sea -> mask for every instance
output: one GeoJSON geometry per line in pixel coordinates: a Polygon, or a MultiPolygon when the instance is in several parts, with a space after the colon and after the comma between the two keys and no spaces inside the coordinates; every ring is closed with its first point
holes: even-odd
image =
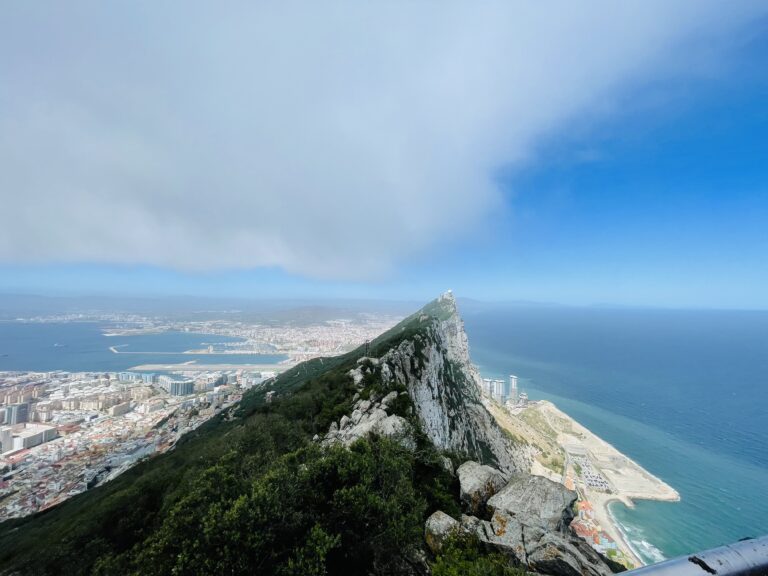
{"type": "Polygon", "coordinates": [[[646,564],[768,533],[768,312],[730,311],[701,311],[507,306],[469,310],[463,314],[473,360],[485,377],[519,376],[519,387],[533,399],[549,399],[565,412],[677,490],[681,496],[680,503],[638,501],[632,510],[617,502],[611,505],[611,511],[632,546],[646,564]]]}
{"type": "Polygon", "coordinates": [[[27,323],[11,321],[0,321],[0,371],[49,371],[60,370],[74,372],[82,371],[99,372],[122,371],[141,364],[178,364],[193,361],[202,364],[268,364],[280,362],[287,357],[282,355],[234,354],[183,354],[188,350],[202,349],[212,345],[219,350],[222,344],[243,340],[233,337],[182,332],[172,332],[122,336],[105,336],[106,325],[89,322],[27,323]],[[110,348],[114,348],[121,353],[114,353],[110,348]]]}
{"type": "MultiPolygon", "coordinates": [[[[517,374],[521,388],[533,399],[551,399],[558,407],[680,492],[680,503],[638,501],[632,510],[617,502],[610,510],[639,556],[648,563],[768,533],[768,312],[658,310],[505,306],[469,306],[462,310],[473,360],[486,378],[517,374]]],[[[105,336],[99,323],[34,323],[0,322],[0,370],[117,371],[147,363],[274,363],[284,356],[246,355],[188,355],[181,352],[239,340],[235,338],[189,333],[168,333],[127,336],[105,336]],[[128,354],[114,354],[109,347],[114,347],[128,354]]]]}

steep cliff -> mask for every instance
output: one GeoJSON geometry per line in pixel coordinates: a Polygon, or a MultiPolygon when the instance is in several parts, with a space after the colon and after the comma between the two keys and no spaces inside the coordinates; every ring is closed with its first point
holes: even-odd
{"type": "Polygon", "coordinates": [[[447,292],[380,338],[382,343],[398,339],[399,334],[404,338],[379,358],[381,378],[385,385],[405,387],[412,400],[420,423],[427,436],[438,448],[464,454],[482,463],[491,464],[506,474],[530,470],[532,458],[531,448],[524,444],[517,444],[502,431],[480,401],[479,391],[480,375],[470,359],[468,340],[452,292],[447,292]]]}
{"type": "MultiPolygon", "coordinates": [[[[470,360],[467,338],[452,295],[448,292],[370,343],[339,357],[313,359],[284,372],[262,389],[247,392],[241,403],[183,437],[172,451],[142,463],[112,481],[69,500],[43,514],[0,524],[0,574],[140,574],[144,575],[245,573],[278,574],[427,574],[438,565],[450,573],[486,573],[491,565],[497,574],[519,574],[517,564],[525,564],[541,550],[548,558],[555,553],[546,530],[542,532],[542,546],[526,548],[526,556],[508,554],[507,540],[497,542],[498,531],[482,506],[473,507],[472,522],[461,528],[475,540],[449,553],[428,554],[424,538],[424,522],[438,511],[457,520],[461,515],[463,493],[468,493],[454,469],[468,460],[495,467],[496,489],[527,473],[532,461],[531,447],[506,436],[480,402],[477,371],[470,360]]],[[[557,566],[547,573],[567,574],[557,566]]]]}

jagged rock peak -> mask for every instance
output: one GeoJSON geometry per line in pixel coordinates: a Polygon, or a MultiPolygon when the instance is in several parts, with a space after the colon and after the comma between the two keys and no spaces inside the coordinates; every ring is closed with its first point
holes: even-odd
{"type": "Polygon", "coordinates": [[[456,300],[453,294],[452,290],[448,290],[442,294],[438,297],[437,302],[444,306],[453,313],[458,313],[457,308],[456,300]]]}
{"type": "Polygon", "coordinates": [[[496,466],[505,474],[529,470],[532,457],[530,447],[516,444],[504,434],[482,404],[479,392],[480,376],[470,359],[469,344],[453,293],[449,291],[431,302],[378,339],[379,349],[388,345],[387,351],[379,360],[382,380],[387,386],[406,388],[412,401],[423,430],[439,449],[456,451],[482,463],[496,466]]]}
{"type": "Polygon", "coordinates": [[[437,298],[426,305],[416,314],[420,316],[426,315],[434,317],[440,320],[448,320],[454,317],[459,317],[458,307],[452,291],[448,290],[442,294],[437,298]]]}

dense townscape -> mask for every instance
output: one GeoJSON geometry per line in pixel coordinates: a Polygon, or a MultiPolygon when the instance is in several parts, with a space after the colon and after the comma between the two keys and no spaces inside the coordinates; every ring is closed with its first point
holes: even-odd
{"type": "MultiPolygon", "coordinates": [[[[139,461],[171,449],[181,436],[240,399],[244,391],[260,385],[291,365],[310,358],[335,355],[361,344],[390,327],[395,318],[367,315],[352,319],[333,319],[307,324],[284,323],[260,324],[226,320],[180,321],[126,314],[78,313],[72,314],[16,319],[20,322],[97,322],[105,326],[105,336],[125,336],[171,332],[182,332],[234,337],[238,340],[185,352],[191,354],[284,354],[288,358],[273,370],[259,369],[249,365],[225,367],[230,369],[208,370],[192,363],[167,367],[164,371],[74,372],[0,372],[0,520],[27,515],[50,507],[72,496],[112,479],[139,461]]],[[[126,353],[111,346],[112,353],[126,353]]]]}
{"type": "Polygon", "coordinates": [[[257,385],[275,374],[269,373],[230,371],[200,373],[191,377],[123,372],[118,373],[10,372],[0,373],[0,437],[0,520],[27,515],[54,505],[70,497],[111,479],[140,460],[171,449],[179,438],[224,408],[239,400],[243,391],[257,385]]]}
{"type": "Polygon", "coordinates": [[[288,356],[286,363],[291,364],[320,356],[337,355],[348,351],[363,342],[374,338],[400,321],[400,316],[366,313],[352,314],[347,318],[312,319],[308,320],[298,319],[282,322],[251,322],[233,319],[181,320],[132,314],[115,313],[77,313],[16,318],[16,321],[29,323],[76,322],[97,322],[108,327],[104,333],[108,336],[125,336],[173,332],[181,332],[230,337],[237,341],[218,343],[212,346],[186,352],[197,354],[274,354],[288,356]]]}

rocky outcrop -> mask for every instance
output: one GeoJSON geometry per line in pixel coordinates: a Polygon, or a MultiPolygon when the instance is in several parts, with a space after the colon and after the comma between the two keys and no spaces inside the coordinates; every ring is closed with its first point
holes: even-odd
{"type": "Polygon", "coordinates": [[[452,294],[448,292],[374,341],[374,349],[388,346],[381,357],[361,357],[347,374],[361,393],[372,386],[385,396],[380,399],[360,400],[357,395],[352,412],[333,424],[323,439],[323,443],[340,442],[346,445],[371,432],[400,438],[406,446],[414,446],[413,435],[407,419],[415,416],[421,429],[437,448],[468,455],[475,460],[495,466],[504,475],[530,470],[534,450],[527,444],[516,443],[507,437],[481,402],[479,392],[480,375],[470,361],[467,337],[452,294]],[[392,406],[397,403],[399,394],[408,394],[412,411],[393,414],[392,406]]]}
{"type": "Polygon", "coordinates": [[[466,454],[478,461],[495,466],[506,475],[529,470],[533,456],[532,448],[525,444],[517,444],[505,435],[481,402],[479,392],[480,376],[470,359],[468,341],[452,294],[448,292],[388,333],[387,337],[396,338],[398,333],[411,334],[381,357],[377,366],[384,384],[391,387],[404,387],[408,391],[421,426],[428,437],[438,448],[466,454]]]}
{"type": "Polygon", "coordinates": [[[400,442],[405,446],[411,449],[415,447],[415,442],[410,425],[406,419],[394,414],[387,414],[391,404],[397,396],[397,392],[389,394],[379,402],[372,400],[357,400],[354,404],[351,416],[343,415],[337,425],[334,421],[330,426],[329,431],[322,440],[323,444],[341,443],[346,446],[350,445],[356,440],[372,433],[393,438],[400,442]]]}
{"type": "Polygon", "coordinates": [[[462,516],[460,522],[441,512],[434,513],[427,522],[425,532],[430,549],[438,550],[447,537],[458,530],[476,537],[487,550],[506,555],[512,564],[525,566],[536,573],[558,576],[608,576],[612,571],[606,560],[582,539],[575,536],[568,527],[573,517],[572,507],[576,497],[575,493],[558,484],[544,478],[523,474],[512,477],[509,482],[504,482],[500,471],[474,462],[465,462],[456,470],[460,480],[462,504],[475,513],[462,516]]]}
{"type": "Polygon", "coordinates": [[[510,557],[513,562],[525,565],[530,569],[538,573],[556,576],[606,576],[613,573],[605,560],[587,543],[569,532],[549,531],[535,524],[529,524],[523,519],[501,512],[495,512],[490,521],[468,517],[461,525],[476,535],[481,542],[490,550],[502,553],[510,557]]]}
{"type": "Polygon", "coordinates": [[[561,531],[566,529],[570,524],[573,518],[573,506],[577,498],[577,494],[560,484],[540,476],[528,474],[513,476],[508,483],[487,501],[487,506],[492,513],[504,513],[517,519],[529,526],[538,526],[545,530],[552,531],[561,531]]]}
{"type": "Polygon", "coordinates": [[[436,554],[440,551],[447,538],[459,531],[459,523],[455,519],[441,511],[435,511],[427,520],[425,524],[425,541],[432,552],[436,554]]]}
{"type": "Polygon", "coordinates": [[[460,499],[466,511],[472,514],[482,514],[489,499],[505,486],[506,482],[504,476],[497,470],[489,466],[472,461],[466,461],[457,470],[460,486],[460,499]]]}

